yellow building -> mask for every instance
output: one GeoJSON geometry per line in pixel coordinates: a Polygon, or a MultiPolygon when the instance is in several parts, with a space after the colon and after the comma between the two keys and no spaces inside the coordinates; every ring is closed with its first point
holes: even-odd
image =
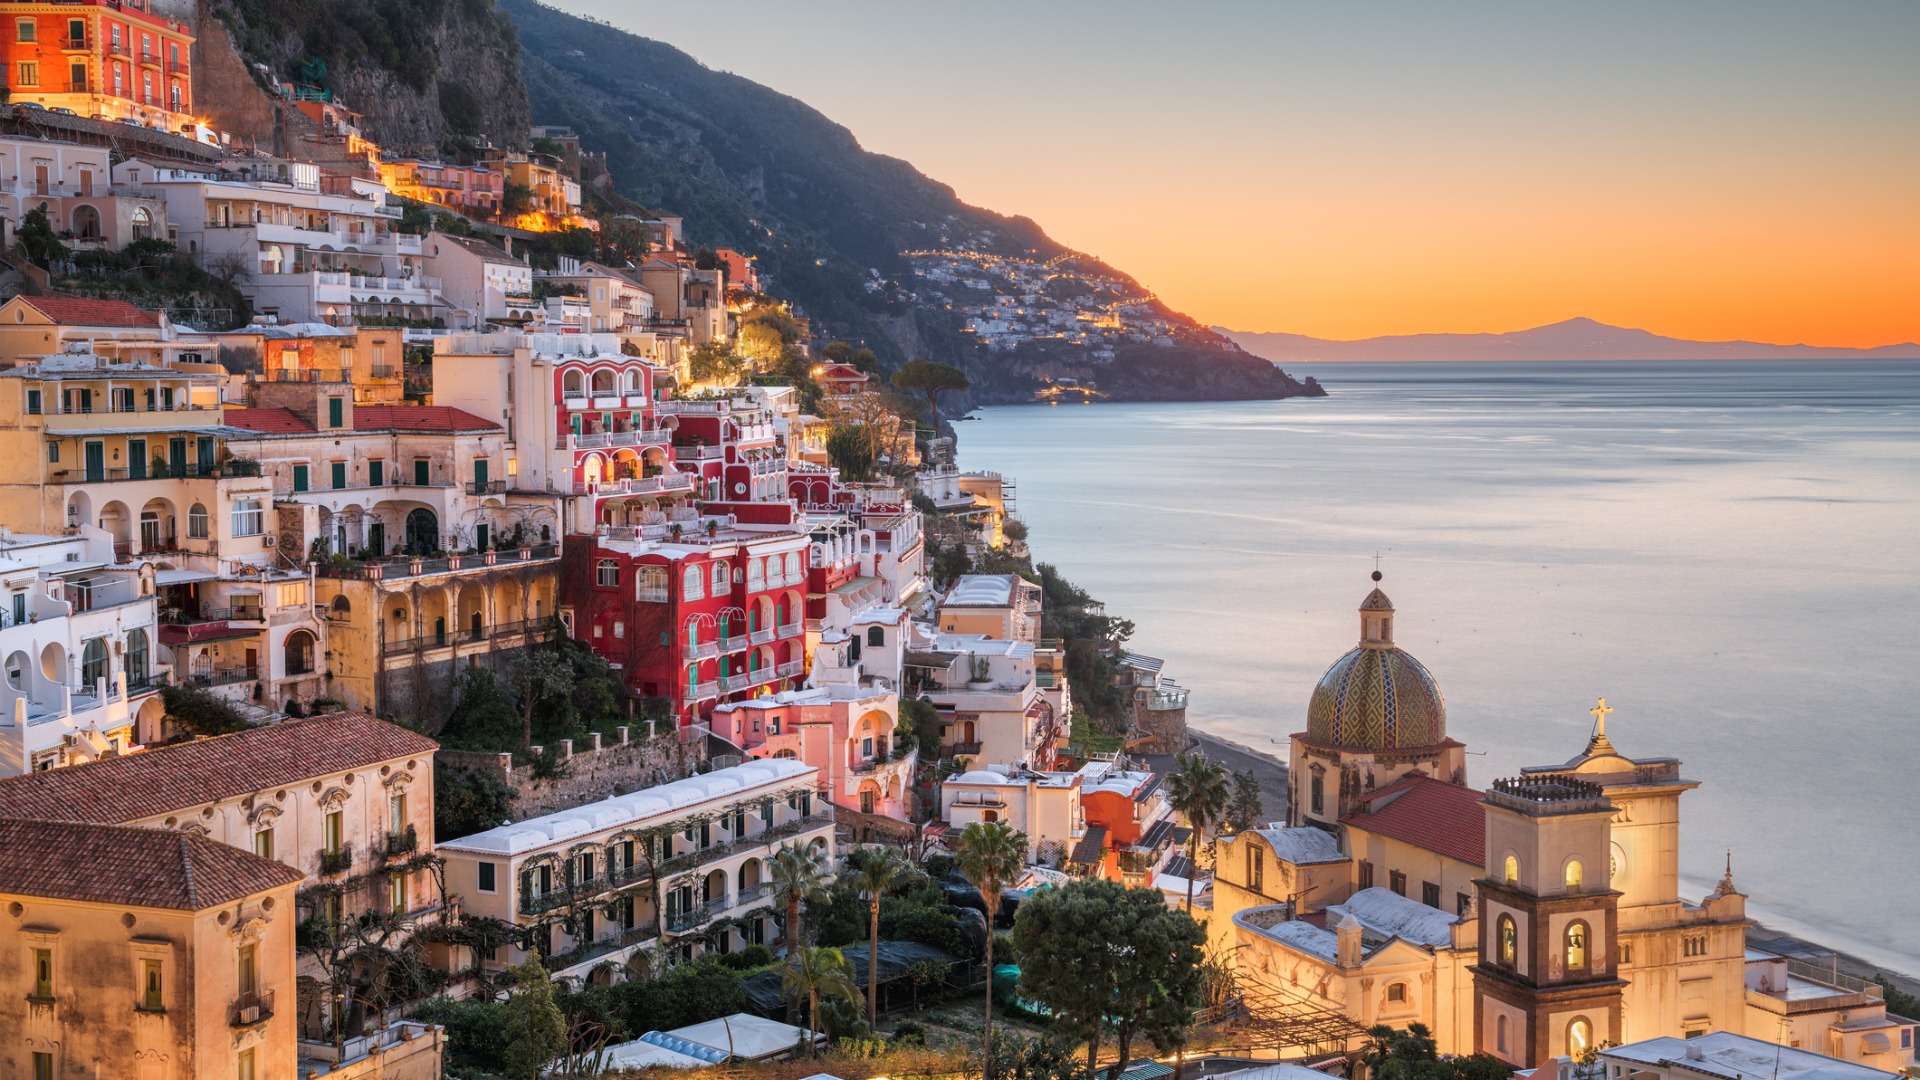
{"type": "MultiPolygon", "coordinates": [[[[177,831],[76,823],[0,819],[0,903],[11,912],[0,957],[0,990],[11,1004],[0,1012],[0,1072],[11,1078],[122,1077],[132,1080],[254,1080],[296,1076],[294,980],[297,870],[201,836],[177,831]]],[[[90,765],[59,771],[79,775],[90,765]]]]}
{"type": "MultiPolygon", "coordinates": [[[[434,740],[363,714],[336,713],[172,745],[87,764],[0,780],[0,817],[136,826],[179,844],[187,837],[252,852],[262,861],[285,869],[287,881],[304,887],[276,900],[276,926],[314,920],[347,933],[369,921],[396,929],[392,942],[447,914],[446,899],[432,866],[434,740]]],[[[264,985],[278,988],[280,1009],[301,1018],[300,1039],[331,1044],[332,982],[320,953],[302,952],[296,973],[290,942],[287,961],[264,985]]],[[[348,974],[352,999],[340,1006],[348,1037],[359,1038],[382,1029],[348,974]]],[[[86,864],[99,871],[120,865],[103,858],[86,864]]],[[[291,1072],[266,1070],[259,1077],[292,1076],[291,1072]]],[[[123,921],[115,914],[105,924],[118,929],[123,921]]]]}
{"type": "Polygon", "coordinates": [[[1000,575],[964,575],[958,578],[940,602],[938,613],[938,628],[943,633],[959,635],[979,635],[998,640],[1038,642],[1042,619],[1042,588],[1015,574],[1000,575]]]}

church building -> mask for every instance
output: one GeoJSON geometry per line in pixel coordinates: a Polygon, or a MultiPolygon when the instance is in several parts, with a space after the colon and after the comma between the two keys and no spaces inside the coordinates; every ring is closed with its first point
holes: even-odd
{"type": "Polygon", "coordinates": [[[1234,959],[1242,985],[1269,1003],[1342,1013],[1358,1025],[1423,1023],[1445,1053],[1488,1053],[1523,1069],[1605,1045],[1726,1030],[1797,1046],[1818,1027],[1827,1034],[1813,1049],[1893,1072],[1913,1064],[1914,1025],[1853,989],[1818,981],[1808,972],[1779,973],[1781,958],[1745,948],[1745,899],[1728,874],[1698,903],[1679,895],[1680,796],[1698,786],[1672,757],[1628,757],[1612,744],[1605,699],[1592,709],[1593,731],[1581,753],[1560,764],[1531,767],[1480,790],[1467,785],[1464,745],[1448,736],[1444,697],[1427,669],[1393,643],[1393,604],[1377,586],[1360,605],[1361,641],[1323,674],[1309,702],[1307,730],[1291,736],[1288,820],[1218,840],[1209,948],[1234,959]],[[1778,1020],[1778,979],[1796,978],[1801,1025],[1793,1035],[1778,1020]],[[1855,1037],[1864,1024],[1876,1038],[1855,1037]]]}

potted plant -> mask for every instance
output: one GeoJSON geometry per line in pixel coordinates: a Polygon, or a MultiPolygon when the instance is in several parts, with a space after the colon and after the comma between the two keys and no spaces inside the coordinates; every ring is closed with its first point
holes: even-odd
{"type": "Polygon", "coordinates": [[[705,531],[710,539],[716,536],[719,528],[718,519],[708,519],[705,526],[705,531]]]}
{"type": "Polygon", "coordinates": [[[678,540],[682,536],[683,530],[682,524],[676,521],[670,524],[670,535],[673,539],[678,540]]]}

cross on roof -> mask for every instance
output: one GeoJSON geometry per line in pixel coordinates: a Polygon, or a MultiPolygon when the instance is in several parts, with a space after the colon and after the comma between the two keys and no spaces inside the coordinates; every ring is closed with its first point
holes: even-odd
{"type": "Polygon", "coordinates": [[[1596,737],[1605,738],[1606,716],[1615,710],[1607,706],[1605,697],[1600,697],[1596,706],[1588,711],[1596,718],[1596,737]]]}

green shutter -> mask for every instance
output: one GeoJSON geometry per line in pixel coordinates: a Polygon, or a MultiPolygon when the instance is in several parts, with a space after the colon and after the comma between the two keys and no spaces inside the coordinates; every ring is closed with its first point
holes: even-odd
{"type": "Polygon", "coordinates": [[[302,464],[295,464],[292,470],[292,491],[297,492],[306,492],[309,488],[309,466],[302,464]]]}
{"type": "Polygon", "coordinates": [[[344,426],[344,399],[337,397],[328,398],[328,408],[329,426],[336,428],[344,426]]]}
{"type": "Polygon", "coordinates": [[[348,487],[347,466],[346,462],[331,462],[331,479],[334,490],[348,487]]]}

